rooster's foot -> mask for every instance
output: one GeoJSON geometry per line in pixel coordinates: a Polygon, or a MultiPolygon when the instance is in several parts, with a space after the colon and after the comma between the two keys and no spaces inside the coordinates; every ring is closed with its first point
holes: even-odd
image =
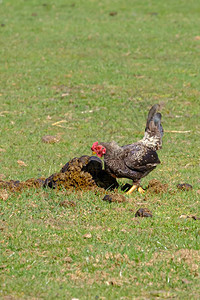
{"type": "Polygon", "coordinates": [[[142,187],[139,186],[138,188],[138,185],[133,185],[126,193],[128,196],[130,194],[137,189],[139,193],[144,194],[145,192],[144,188],[143,190],[142,187]]]}
{"type": "Polygon", "coordinates": [[[126,193],[128,196],[130,194],[138,188],[138,185],[133,185],[126,193]]]}
{"type": "Polygon", "coordinates": [[[138,192],[142,194],[146,193],[145,192],[145,190],[141,187],[139,185],[138,190],[138,192]]]}

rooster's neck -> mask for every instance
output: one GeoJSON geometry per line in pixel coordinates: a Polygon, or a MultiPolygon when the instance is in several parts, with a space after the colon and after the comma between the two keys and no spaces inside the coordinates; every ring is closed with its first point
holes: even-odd
{"type": "Polygon", "coordinates": [[[121,151],[121,147],[115,142],[113,141],[109,143],[102,143],[100,144],[106,148],[105,158],[107,155],[107,157],[111,155],[113,155],[111,156],[115,155],[121,151]]]}

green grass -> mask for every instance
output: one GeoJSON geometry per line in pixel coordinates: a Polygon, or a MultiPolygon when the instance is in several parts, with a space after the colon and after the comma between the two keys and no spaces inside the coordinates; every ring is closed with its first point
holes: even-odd
{"type": "Polygon", "coordinates": [[[27,299],[150,299],[161,298],[198,299],[200,291],[199,278],[199,260],[200,256],[199,221],[179,218],[183,214],[200,216],[199,203],[199,180],[200,96],[199,51],[200,47],[199,16],[199,0],[137,1],[102,0],[78,1],[48,1],[2,0],[0,4],[0,32],[1,36],[0,59],[1,86],[0,97],[0,149],[0,178],[25,180],[32,177],[48,176],[57,171],[71,158],[91,153],[90,148],[94,141],[116,141],[121,145],[137,141],[142,137],[149,107],[156,102],[162,104],[163,126],[165,130],[162,150],[158,153],[162,164],[141,182],[145,187],[153,177],[168,185],[175,192],[149,196],[145,199],[137,193],[126,197],[128,202],[107,204],[103,201],[101,195],[90,192],[69,194],[64,191],[32,190],[12,195],[5,201],[1,200],[0,221],[0,298],[27,299]],[[141,206],[152,210],[153,218],[135,219],[133,214],[141,206]],[[61,136],[60,142],[55,144],[43,144],[40,138],[47,134],[61,136]],[[176,191],[176,183],[187,182],[193,185],[193,190],[189,192],[176,191]],[[58,204],[65,199],[76,201],[76,207],[64,208],[58,204]],[[18,164],[18,159],[28,164],[24,168],[18,164]],[[52,124],[64,120],[60,127],[52,124]],[[118,12],[114,17],[108,14],[114,11],[118,12]],[[91,232],[91,238],[83,237],[91,232]]]}

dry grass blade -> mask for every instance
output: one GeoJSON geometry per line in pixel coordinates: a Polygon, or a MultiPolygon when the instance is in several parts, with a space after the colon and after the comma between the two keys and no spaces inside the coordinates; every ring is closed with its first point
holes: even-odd
{"type": "Polygon", "coordinates": [[[190,130],[183,131],[179,130],[165,130],[166,133],[184,133],[182,134],[186,133],[190,133],[192,131],[190,130]]]}

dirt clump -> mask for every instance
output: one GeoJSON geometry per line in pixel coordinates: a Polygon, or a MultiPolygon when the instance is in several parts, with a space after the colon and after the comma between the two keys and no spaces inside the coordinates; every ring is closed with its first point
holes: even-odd
{"type": "Polygon", "coordinates": [[[151,211],[147,208],[140,208],[140,210],[139,208],[135,214],[135,217],[152,217],[153,216],[151,211]]]}
{"type": "Polygon", "coordinates": [[[150,180],[148,185],[147,192],[152,193],[154,193],[159,194],[164,193],[168,191],[168,185],[166,184],[161,183],[160,181],[156,179],[151,179],[153,180],[150,180]]]}
{"type": "Polygon", "coordinates": [[[32,178],[27,180],[23,182],[24,181],[12,180],[6,181],[0,180],[0,189],[4,189],[8,190],[12,192],[20,192],[25,188],[29,188],[31,187],[38,188],[43,186],[45,179],[45,177],[43,177],[36,179],[32,178]]]}
{"type": "Polygon", "coordinates": [[[121,202],[126,202],[126,200],[125,196],[124,196],[121,194],[116,193],[113,193],[105,195],[103,199],[102,200],[110,203],[112,202],[123,203],[121,202]]]}
{"type": "Polygon", "coordinates": [[[180,190],[187,191],[189,191],[193,189],[192,185],[191,185],[187,183],[183,183],[181,184],[177,184],[177,188],[180,190]]]}

